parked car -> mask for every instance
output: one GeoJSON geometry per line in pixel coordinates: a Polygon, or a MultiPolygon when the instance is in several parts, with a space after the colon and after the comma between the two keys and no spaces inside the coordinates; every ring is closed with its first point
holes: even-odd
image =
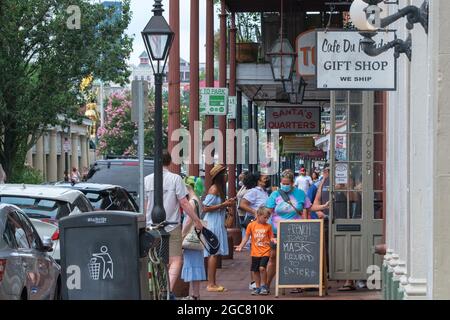
{"type": "Polygon", "coordinates": [[[64,182],[54,184],[55,187],[70,188],[83,192],[94,208],[94,210],[109,211],[122,211],[139,212],[139,208],[132,196],[122,187],[113,185],[105,184],[83,183],[79,183],[73,184],[64,182]]]}
{"type": "MultiPolygon", "coordinates": [[[[91,167],[86,182],[101,184],[108,184],[120,186],[127,190],[137,201],[139,192],[139,160],[134,158],[129,159],[115,158],[116,159],[97,160],[91,167]]],[[[144,165],[144,175],[146,176],[154,172],[154,160],[145,160],[144,165]]]]}
{"type": "Polygon", "coordinates": [[[41,239],[35,228],[22,210],[16,206],[7,204],[0,204],[0,300],[42,300],[59,299],[61,291],[61,271],[59,266],[49,254],[53,249],[53,244],[50,238],[41,239]]]}
{"type": "Polygon", "coordinates": [[[42,238],[49,237],[54,241],[52,256],[59,264],[60,257],[58,221],[62,218],[73,214],[85,212],[92,212],[94,209],[90,202],[82,192],[67,188],[56,188],[51,186],[35,185],[0,185],[0,203],[6,203],[15,205],[22,209],[25,213],[31,219],[39,234],[42,238]]]}

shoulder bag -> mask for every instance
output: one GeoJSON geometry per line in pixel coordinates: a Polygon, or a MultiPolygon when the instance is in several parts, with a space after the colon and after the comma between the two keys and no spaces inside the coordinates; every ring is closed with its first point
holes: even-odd
{"type": "MultiPolygon", "coordinates": [[[[192,225],[188,233],[184,238],[182,244],[182,248],[185,249],[200,251],[204,249],[204,247],[199,238],[197,235],[194,224],[192,222],[192,225]]],[[[194,200],[195,207],[197,216],[200,218],[200,212],[198,201],[194,200]]],[[[202,221],[202,225],[206,226],[206,221],[202,221]]]]}
{"type": "Polygon", "coordinates": [[[294,209],[299,216],[302,217],[303,212],[302,212],[295,207],[291,201],[288,194],[282,190],[279,190],[279,192],[283,200],[294,208],[294,209]]]}

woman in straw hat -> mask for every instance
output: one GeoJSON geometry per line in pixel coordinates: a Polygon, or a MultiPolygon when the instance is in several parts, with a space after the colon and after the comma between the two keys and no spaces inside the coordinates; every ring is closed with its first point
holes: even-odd
{"type": "Polygon", "coordinates": [[[227,179],[226,167],[222,165],[216,165],[210,172],[212,180],[212,184],[203,203],[204,207],[203,211],[206,213],[204,218],[207,222],[208,227],[218,238],[220,242],[220,248],[216,255],[211,256],[205,249],[205,257],[208,257],[208,282],[207,291],[214,292],[223,292],[227,290],[222,286],[216,284],[216,279],[217,259],[219,255],[225,256],[229,253],[227,232],[225,226],[226,208],[235,206],[235,199],[226,200],[225,196],[227,179]]]}

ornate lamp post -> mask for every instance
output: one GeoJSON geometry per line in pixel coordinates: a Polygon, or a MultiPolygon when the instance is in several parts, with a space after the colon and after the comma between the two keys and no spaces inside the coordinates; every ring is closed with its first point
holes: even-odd
{"type": "Polygon", "coordinates": [[[149,55],[155,78],[155,139],[154,162],[154,205],[151,215],[153,223],[157,224],[166,220],[166,214],[163,204],[163,174],[162,155],[163,147],[162,97],[162,88],[164,71],[174,37],[174,34],[162,14],[163,10],[162,0],[155,0],[153,10],[154,14],[143,31],[142,34],[148,55],[149,55]]]}

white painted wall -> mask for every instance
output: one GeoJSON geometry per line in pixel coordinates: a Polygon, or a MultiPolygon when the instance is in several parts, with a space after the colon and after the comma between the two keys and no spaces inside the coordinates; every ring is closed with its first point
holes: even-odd
{"type": "MultiPolygon", "coordinates": [[[[404,287],[408,298],[450,299],[450,255],[448,249],[450,245],[450,110],[449,104],[450,97],[450,1],[432,0],[430,4],[430,17],[429,34],[427,35],[421,25],[417,24],[411,32],[413,44],[413,56],[410,64],[404,55],[398,61],[398,91],[389,93],[388,121],[387,172],[387,244],[405,263],[410,282],[404,287]]],[[[406,39],[409,32],[406,28],[406,19],[401,19],[392,28],[397,29],[399,39],[406,39]]],[[[399,4],[400,9],[410,4],[420,7],[424,0],[402,0],[399,4]]],[[[390,4],[390,13],[398,8],[390,4]]]]}

